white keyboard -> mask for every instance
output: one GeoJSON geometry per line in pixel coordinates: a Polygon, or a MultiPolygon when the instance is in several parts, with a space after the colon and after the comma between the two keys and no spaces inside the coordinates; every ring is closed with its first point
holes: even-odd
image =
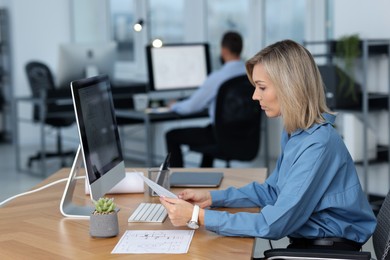
{"type": "Polygon", "coordinates": [[[158,222],[162,223],[165,219],[167,217],[167,213],[163,205],[162,204],[154,203],[141,203],[129,218],[127,222],[145,222],[158,223],[158,222]]]}

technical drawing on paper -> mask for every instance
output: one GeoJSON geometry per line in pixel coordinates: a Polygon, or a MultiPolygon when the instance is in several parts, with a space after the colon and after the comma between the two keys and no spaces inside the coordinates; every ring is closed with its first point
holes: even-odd
{"type": "Polygon", "coordinates": [[[157,253],[178,254],[183,253],[187,253],[195,230],[127,230],[122,237],[115,247],[112,252],[114,254],[121,254],[132,253],[136,254],[157,253]]]}

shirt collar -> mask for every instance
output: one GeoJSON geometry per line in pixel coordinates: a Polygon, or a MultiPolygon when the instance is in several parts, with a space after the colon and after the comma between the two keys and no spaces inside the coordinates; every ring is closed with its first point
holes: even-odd
{"type": "Polygon", "coordinates": [[[321,123],[316,123],[312,125],[312,126],[305,130],[301,129],[298,129],[291,134],[291,136],[297,135],[304,131],[308,133],[308,134],[312,134],[315,130],[319,128],[320,126],[328,124],[334,125],[334,124],[336,117],[335,115],[327,113],[322,113],[323,118],[324,116],[325,121],[321,123]]]}

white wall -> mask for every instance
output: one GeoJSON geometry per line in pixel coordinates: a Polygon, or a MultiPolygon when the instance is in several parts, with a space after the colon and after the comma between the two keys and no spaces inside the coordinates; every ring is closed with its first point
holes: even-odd
{"type": "Polygon", "coordinates": [[[57,58],[58,47],[60,43],[69,42],[71,37],[70,28],[70,0],[36,0],[32,1],[26,0],[10,0],[12,54],[13,56],[13,65],[12,70],[15,89],[14,93],[17,95],[24,95],[29,94],[29,90],[24,70],[25,63],[32,60],[39,60],[45,62],[55,73],[58,62],[57,58]]]}
{"type": "Polygon", "coordinates": [[[105,42],[109,41],[111,37],[109,33],[110,24],[109,17],[108,0],[71,0],[71,13],[67,15],[69,15],[73,29],[73,38],[74,42],[81,43],[87,43],[94,42],[98,43],[105,42]]]}
{"type": "MultiPolygon", "coordinates": [[[[11,67],[13,92],[15,97],[23,96],[27,96],[31,94],[27,80],[25,69],[26,63],[33,60],[41,61],[47,64],[55,75],[58,65],[58,47],[60,43],[69,42],[71,38],[70,5],[70,0],[36,0],[32,1],[26,0],[13,0],[8,2],[8,6],[10,15],[10,28],[12,64],[12,69],[11,67]]],[[[21,143],[26,144],[37,143],[39,134],[37,127],[21,124],[21,143]]],[[[23,104],[18,106],[19,116],[26,118],[31,118],[31,105],[23,104]]]]}
{"type": "Polygon", "coordinates": [[[390,29],[389,31],[390,19],[389,13],[390,7],[390,1],[386,0],[334,0],[334,21],[333,25],[334,29],[334,37],[337,38],[343,35],[348,34],[359,33],[361,38],[368,38],[370,39],[375,38],[379,39],[390,38],[390,29]]]}

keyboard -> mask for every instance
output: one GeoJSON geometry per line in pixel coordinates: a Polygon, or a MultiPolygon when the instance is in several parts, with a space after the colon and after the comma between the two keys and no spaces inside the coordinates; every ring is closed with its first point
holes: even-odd
{"type": "Polygon", "coordinates": [[[128,219],[128,222],[144,222],[157,223],[161,223],[164,221],[168,214],[167,214],[166,210],[162,204],[154,203],[141,203],[133,213],[128,219]]]}

